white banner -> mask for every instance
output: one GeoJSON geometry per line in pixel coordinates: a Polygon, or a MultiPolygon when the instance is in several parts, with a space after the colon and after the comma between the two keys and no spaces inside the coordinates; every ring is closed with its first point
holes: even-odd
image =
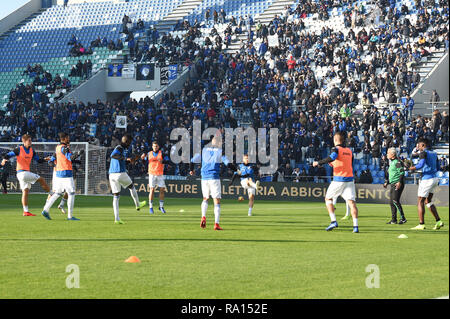
{"type": "Polygon", "coordinates": [[[125,116],[116,116],[116,128],[125,128],[126,130],[127,126],[127,117],[125,116]]]}
{"type": "Polygon", "coordinates": [[[269,35],[268,38],[268,46],[270,47],[274,47],[279,45],[278,36],[277,34],[273,35],[269,35]]]}
{"type": "Polygon", "coordinates": [[[134,78],[135,74],[135,65],[133,64],[126,64],[123,66],[122,73],[122,78],[134,78]]]}

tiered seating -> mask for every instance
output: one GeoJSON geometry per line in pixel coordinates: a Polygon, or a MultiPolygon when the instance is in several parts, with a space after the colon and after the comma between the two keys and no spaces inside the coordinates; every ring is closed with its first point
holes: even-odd
{"type": "MultiPolygon", "coordinates": [[[[90,59],[93,65],[93,74],[101,67],[105,66],[113,58],[122,51],[110,51],[106,48],[95,48],[93,55],[89,56],[73,57],[53,58],[46,62],[40,63],[45,71],[49,71],[53,75],[59,74],[62,77],[70,78],[69,79],[74,87],[82,80],[78,77],[70,77],[68,76],[73,66],[80,60],[83,62],[88,59],[90,59]]],[[[18,68],[12,71],[0,73],[0,100],[7,101],[9,97],[9,91],[16,86],[17,83],[29,84],[34,80],[27,75],[23,75],[24,68],[18,68]]],[[[43,91],[45,88],[41,86],[40,90],[43,91]]]]}
{"type": "MultiPolygon", "coordinates": [[[[181,4],[183,0],[168,1],[164,0],[136,0],[127,2],[92,2],[71,5],[65,9],[61,6],[54,6],[21,27],[0,43],[0,99],[7,95],[17,82],[29,83],[32,79],[21,75],[27,64],[39,63],[54,75],[58,73],[63,76],[67,77],[72,66],[79,60],[91,59],[95,70],[103,66],[119,52],[111,52],[104,48],[96,49],[93,55],[76,58],[67,57],[70,48],[66,43],[74,33],[85,47],[89,46],[90,42],[99,36],[115,42],[124,35],[120,34],[122,19],[125,13],[135,22],[139,19],[143,20],[147,26],[155,24],[181,4]]],[[[186,18],[192,23],[197,19],[204,22],[206,9],[211,11],[211,21],[214,10],[218,12],[223,8],[227,14],[227,20],[232,16],[239,18],[251,15],[255,21],[258,15],[264,12],[275,0],[245,0],[241,1],[227,0],[205,0],[186,18]]],[[[323,26],[329,27],[335,31],[342,31],[345,35],[349,30],[344,25],[343,13],[352,8],[347,5],[335,8],[329,8],[329,19],[325,21],[317,21],[318,14],[311,14],[303,20],[306,27],[305,32],[313,32],[320,33],[323,26]]],[[[358,157],[355,161],[355,171],[358,177],[361,171],[368,169],[372,172],[374,183],[384,183],[384,172],[378,167],[371,165],[365,165],[362,159],[358,157]]],[[[400,10],[402,3],[406,3],[410,10],[408,17],[413,24],[416,19],[416,10],[414,0],[391,0],[392,5],[400,10]]],[[[328,71],[328,67],[313,67],[317,79],[321,80],[328,71]]],[[[362,5],[369,9],[375,5],[373,1],[359,0],[352,5],[362,5]]],[[[441,184],[448,185],[448,172],[440,174],[441,184]]],[[[183,35],[186,31],[176,31],[172,36],[183,35]]],[[[77,85],[79,78],[70,78],[73,85],[77,85]]],[[[326,79],[325,88],[330,87],[333,82],[326,79]]],[[[205,34],[209,34],[210,28],[200,30],[205,34]]],[[[301,0],[297,0],[292,6],[294,10],[301,0]]],[[[216,26],[220,34],[225,26],[216,26]]],[[[308,165],[300,164],[300,168],[308,169],[308,165]]],[[[308,52],[310,56],[314,54],[314,47],[308,52]]],[[[260,40],[254,39],[256,49],[260,40]]],[[[359,31],[361,27],[356,27],[355,34],[359,31]]],[[[201,43],[202,38],[195,41],[201,43]]],[[[367,56],[363,55],[362,60],[367,56]]],[[[294,19],[299,17],[294,15],[294,19]]]]}
{"type": "MultiPolygon", "coordinates": [[[[304,21],[306,28],[305,32],[312,32],[321,33],[322,27],[326,26],[335,31],[342,31],[345,35],[350,30],[344,26],[344,18],[343,14],[352,8],[346,5],[338,8],[329,8],[329,19],[325,21],[317,21],[318,14],[310,14],[304,21]]],[[[244,15],[237,11],[239,10],[227,8],[226,0],[222,6],[218,6],[215,3],[220,1],[210,1],[211,6],[205,6],[206,0],[195,13],[189,17],[190,23],[196,19],[200,21],[204,21],[204,14],[207,8],[218,11],[223,7],[227,13],[227,17],[244,15]]],[[[362,158],[357,158],[355,161],[355,171],[359,178],[361,171],[368,169],[371,171],[373,178],[373,183],[380,184],[384,183],[385,173],[380,167],[372,165],[365,165],[362,158]]],[[[406,17],[413,23],[415,23],[416,16],[413,14],[417,12],[415,9],[414,1],[408,0],[393,0],[393,6],[400,11],[403,3],[406,3],[410,10],[410,14],[406,17]]],[[[328,71],[328,67],[321,68],[317,66],[313,67],[318,80],[322,79],[328,71]]],[[[359,6],[363,5],[367,11],[372,9],[376,4],[370,1],[362,0],[352,3],[359,6]]],[[[448,172],[446,177],[442,172],[441,184],[445,185],[448,184],[448,172]]],[[[215,25],[215,27],[222,36],[225,25],[215,25]]],[[[261,39],[253,38],[255,46],[257,49],[261,39]]],[[[300,163],[297,167],[308,170],[308,165],[300,163]]],[[[209,34],[209,29],[200,29],[204,35],[209,34]]],[[[181,35],[186,31],[178,31],[173,35],[181,35]]],[[[292,6],[294,10],[300,1],[296,1],[292,6]]],[[[310,55],[314,55],[314,48],[308,51],[310,55]]],[[[355,33],[359,32],[361,27],[354,28],[355,33]]],[[[334,82],[330,81],[325,87],[330,87],[334,82]]],[[[365,26],[366,30],[372,27],[377,28],[378,26],[365,26]]],[[[367,54],[362,56],[363,59],[368,58],[367,54]]],[[[413,183],[412,178],[406,182],[413,183]]],[[[255,6],[256,11],[261,7],[255,6]]],[[[412,176],[407,172],[407,177],[412,176]]],[[[299,18],[295,14],[293,18],[299,18]]],[[[410,39],[414,42],[418,39],[410,39]]],[[[376,71],[381,73],[381,69],[376,71]]],[[[255,4],[251,4],[248,8],[255,4]]]]}
{"type": "Polygon", "coordinates": [[[211,20],[214,9],[219,13],[222,7],[226,13],[228,18],[231,16],[237,17],[249,15],[254,16],[263,12],[274,0],[245,0],[241,1],[219,0],[204,0],[202,4],[186,19],[192,24],[196,19],[199,21],[204,21],[205,15],[206,10],[209,9],[211,13],[211,20]]]}
{"type": "Polygon", "coordinates": [[[143,20],[147,26],[153,24],[168,14],[182,2],[182,0],[167,1],[163,0],[137,0],[128,2],[92,2],[69,5],[66,9],[62,6],[53,6],[12,33],[7,38],[0,42],[0,98],[9,93],[10,89],[15,86],[17,79],[22,80],[19,76],[28,64],[59,63],[54,59],[68,56],[70,47],[66,44],[74,33],[84,46],[88,47],[93,40],[100,36],[116,42],[119,38],[125,36],[120,34],[123,15],[127,14],[135,22],[139,19],[143,20]]]}

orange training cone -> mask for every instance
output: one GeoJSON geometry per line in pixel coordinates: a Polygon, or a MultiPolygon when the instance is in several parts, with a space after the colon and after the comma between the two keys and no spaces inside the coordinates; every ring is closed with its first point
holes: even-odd
{"type": "Polygon", "coordinates": [[[130,256],[129,258],[125,260],[125,262],[130,263],[137,263],[141,262],[139,258],[135,256],[130,256]]]}

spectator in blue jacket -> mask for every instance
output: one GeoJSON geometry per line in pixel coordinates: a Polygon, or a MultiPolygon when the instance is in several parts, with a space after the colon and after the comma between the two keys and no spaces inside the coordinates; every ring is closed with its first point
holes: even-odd
{"type": "Polygon", "coordinates": [[[152,35],[152,42],[154,45],[158,43],[157,42],[159,38],[159,33],[157,29],[155,28],[154,28],[151,35],[152,35]]]}
{"type": "Polygon", "coordinates": [[[406,98],[405,112],[407,123],[410,123],[412,118],[412,114],[415,103],[414,99],[408,94],[406,98]]]}
{"type": "Polygon", "coordinates": [[[259,49],[258,48],[258,53],[260,57],[265,56],[263,55],[267,52],[268,48],[268,45],[266,41],[265,41],[261,43],[259,49]]]}
{"type": "Polygon", "coordinates": [[[75,45],[78,41],[77,36],[76,38],[75,34],[72,34],[71,38],[68,43],[68,45],[75,45]]]}
{"type": "Polygon", "coordinates": [[[417,135],[413,127],[411,125],[406,133],[407,143],[407,153],[410,154],[414,148],[416,143],[416,137],[417,135]]]}

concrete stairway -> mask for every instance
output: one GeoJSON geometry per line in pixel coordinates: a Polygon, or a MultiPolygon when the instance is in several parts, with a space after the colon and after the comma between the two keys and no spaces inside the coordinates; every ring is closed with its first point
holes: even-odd
{"type": "Polygon", "coordinates": [[[423,83],[436,64],[444,57],[446,53],[445,49],[441,49],[435,51],[427,57],[424,57],[421,62],[418,66],[413,69],[418,72],[421,78],[420,84],[421,83],[423,83]]]}
{"type": "Polygon", "coordinates": [[[168,15],[165,17],[155,26],[160,34],[170,32],[176,24],[180,20],[192,13],[192,11],[200,5],[204,1],[200,0],[186,0],[168,15]]]}
{"type": "MultiPolygon", "coordinates": [[[[274,0],[270,6],[262,13],[255,16],[253,20],[255,24],[259,22],[268,26],[271,20],[272,21],[275,15],[281,15],[285,10],[286,5],[290,7],[295,3],[295,0],[274,0]]],[[[233,54],[240,49],[242,43],[248,43],[247,38],[248,40],[248,30],[244,30],[242,34],[235,36],[233,36],[232,41],[228,47],[225,52],[229,54],[233,54]]],[[[256,36],[255,26],[253,24],[252,29],[256,36]]]]}
{"type": "Polygon", "coordinates": [[[295,2],[294,0],[274,0],[272,3],[262,14],[255,16],[254,20],[256,24],[259,20],[262,24],[264,24],[268,25],[271,20],[276,16],[274,15],[279,15],[279,16],[285,12],[285,7],[287,6],[291,7],[295,2]]]}
{"type": "MultiPolygon", "coordinates": [[[[248,31],[244,30],[241,34],[232,36],[232,39],[230,45],[223,51],[228,54],[235,54],[237,50],[238,51],[240,50],[242,43],[248,44],[248,31]]],[[[255,32],[255,27],[251,25],[251,29],[255,32]]],[[[223,37],[223,34],[220,35],[223,37]]]]}

